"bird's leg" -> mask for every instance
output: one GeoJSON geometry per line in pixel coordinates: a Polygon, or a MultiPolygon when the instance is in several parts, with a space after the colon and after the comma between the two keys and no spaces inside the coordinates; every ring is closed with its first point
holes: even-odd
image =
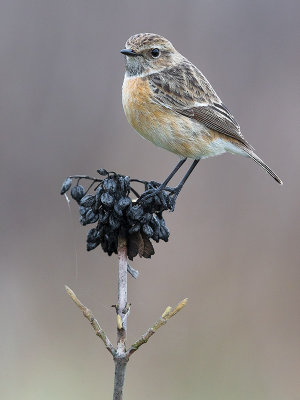
{"type": "Polygon", "coordinates": [[[174,169],[166,179],[158,188],[160,191],[163,190],[176,173],[186,161],[188,159],[186,158],[180,160],[174,169]]]}
{"type": "Polygon", "coordinates": [[[171,199],[172,204],[171,209],[171,211],[174,211],[176,202],[176,200],[184,184],[196,166],[200,160],[201,159],[196,159],[198,160],[194,160],[192,164],[180,182],[177,187],[174,188],[170,194],[170,195],[174,196],[171,199]]]}
{"type": "Polygon", "coordinates": [[[169,182],[180,168],[185,162],[187,159],[188,158],[185,158],[181,159],[173,170],[170,174],[165,180],[164,182],[157,187],[146,191],[140,196],[139,201],[139,202],[143,202],[144,201],[163,191],[166,187],[169,182]]]}

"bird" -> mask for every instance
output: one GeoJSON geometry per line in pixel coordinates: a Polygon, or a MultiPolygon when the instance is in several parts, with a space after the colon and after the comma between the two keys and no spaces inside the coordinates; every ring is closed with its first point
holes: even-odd
{"type": "Polygon", "coordinates": [[[152,33],[140,33],[132,36],[126,41],[125,48],[120,51],[125,57],[125,74],[122,89],[122,103],[127,120],[140,135],[158,146],[178,155],[180,160],[174,169],[164,182],[148,193],[148,198],[151,193],[157,193],[165,188],[169,182],[183,164],[189,158],[194,160],[184,177],[174,191],[177,197],[185,182],[200,160],[228,152],[245,156],[252,159],[273,177],[280,185],[283,181],[256,155],[253,148],[246,140],[242,134],[239,124],[229,110],[223,103],[209,82],[199,69],[175,49],[171,42],[162,36],[152,33]]]}

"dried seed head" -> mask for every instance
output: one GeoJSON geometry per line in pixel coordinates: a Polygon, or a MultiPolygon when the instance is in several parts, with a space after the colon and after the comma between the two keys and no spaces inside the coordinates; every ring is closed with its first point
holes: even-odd
{"type": "MultiPolygon", "coordinates": [[[[118,175],[114,172],[108,172],[104,169],[100,169],[96,171],[102,176],[106,176],[104,180],[86,177],[93,181],[86,192],[83,186],[78,184],[79,179],[86,179],[82,176],[73,177],[78,179],[77,185],[72,188],[71,193],[72,198],[79,204],[80,220],[81,225],[96,224],[87,234],[87,250],[89,251],[94,249],[101,244],[102,250],[109,255],[117,252],[118,242],[118,238],[121,232],[126,235],[128,248],[128,257],[131,259],[138,255],[141,257],[150,258],[154,253],[154,249],[150,239],[156,242],[160,240],[168,241],[169,233],[162,215],[163,211],[173,208],[172,198],[168,192],[162,192],[155,196],[151,196],[146,200],[142,202],[132,200],[130,196],[131,191],[136,196],[138,196],[136,191],[131,187],[131,180],[129,176],[118,175]],[[90,189],[95,185],[95,194],[86,193],[93,189],[90,189]]],[[[72,186],[72,178],[70,177],[64,181],[61,191],[62,194],[66,193],[72,186]]],[[[157,188],[159,184],[155,182],[135,181],[144,184],[146,190],[157,188]]]]}

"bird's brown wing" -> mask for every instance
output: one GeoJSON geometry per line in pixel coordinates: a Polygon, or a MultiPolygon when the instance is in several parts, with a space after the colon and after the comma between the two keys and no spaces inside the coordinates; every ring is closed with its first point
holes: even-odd
{"type": "Polygon", "coordinates": [[[185,59],[184,61],[175,66],[153,74],[148,76],[150,87],[153,95],[152,100],[173,111],[200,122],[208,128],[233,138],[237,140],[248,148],[251,148],[241,133],[240,126],[229,111],[223,104],[210,84],[201,72],[192,64],[185,59]]]}

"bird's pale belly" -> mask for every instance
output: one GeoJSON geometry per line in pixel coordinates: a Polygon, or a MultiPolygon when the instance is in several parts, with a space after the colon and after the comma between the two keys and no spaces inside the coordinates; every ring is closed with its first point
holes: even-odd
{"type": "Polygon", "coordinates": [[[146,79],[138,78],[125,78],[123,83],[122,98],[124,111],[128,121],[139,134],[156,145],[181,156],[195,159],[211,157],[226,152],[226,141],[220,138],[220,134],[207,128],[202,124],[162,106],[156,103],[151,100],[151,90],[146,79]]]}

